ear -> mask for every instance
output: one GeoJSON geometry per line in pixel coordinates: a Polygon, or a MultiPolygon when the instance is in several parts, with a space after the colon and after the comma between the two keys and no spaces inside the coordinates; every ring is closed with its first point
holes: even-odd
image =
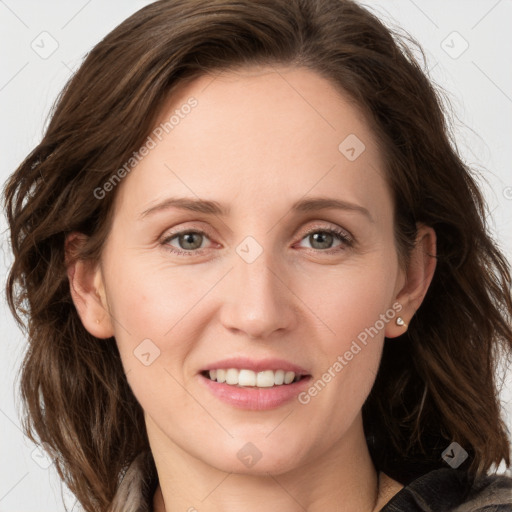
{"type": "Polygon", "coordinates": [[[405,270],[405,281],[402,287],[396,295],[396,303],[400,304],[401,308],[394,307],[397,314],[395,319],[387,324],[385,336],[389,338],[394,338],[404,333],[413,316],[420,306],[426,294],[432,280],[436,266],[436,235],[434,229],[428,226],[422,224],[418,224],[417,234],[414,248],[411,252],[410,257],[405,270]],[[404,325],[398,325],[395,320],[399,317],[403,319],[404,325]]]}
{"type": "Polygon", "coordinates": [[[87,236],[77,232],[73,232],[66,237],[65,246],[67,275],[70,283],[70,290],[72,298],[83,325],[88,332],[98,338],[105,339],[113,336],[114,332],[105,291],[104,281],[100,264],[91,261],[77,258],[78,248],[87,241],[87,236]]]}

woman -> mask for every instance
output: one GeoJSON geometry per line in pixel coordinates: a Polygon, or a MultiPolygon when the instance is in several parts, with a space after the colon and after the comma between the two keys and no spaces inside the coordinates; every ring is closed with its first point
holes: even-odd
{"type": "Polygon", "coordinates": [[[438,97],[408,48],[367,11],[350,0],[157,1],[127,19],[92,50],[59,99],[44,138],[8,181],[5,196],[15,259],[7,284],[8,303],[20,323],[25,314],[31,343],[23,367],[21,390],[27,409],[27,435],[44,443],[68,486],[87,511],[355,510],[359,511],[512,510],[512,480],[487,473],[493,465],[510,464],[510,441],[501,417],[494,372],[499,350],[509,357],[512,346],[509,266],[485,230],[483,199],[469,171],[453,149],[438,97]]]}

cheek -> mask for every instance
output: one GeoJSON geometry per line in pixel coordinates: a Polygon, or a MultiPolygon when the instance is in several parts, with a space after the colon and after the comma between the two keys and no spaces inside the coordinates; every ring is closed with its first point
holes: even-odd
{"type": "Polygon", "coordinates": [[[115,322],[114,329],[121,337],[127,332],[136,339],[149,337],[162,341],[165,337],[166,343],[174,337],[172,333],[177,327],[187,323],[187,316],[219,278],[214,272],[207,273],[199,268],[152,264],[151,258],[134,258],[110,269],[109,306],[115,322]]]}
{"type": "MultiPolygon", "coordinates": [[[[166,272],[148,264],[141,259],[126,257],[118,260],[119,264],[105,264],[107,280],[107,295],[115,337],[125,372],[137,398],[139,393],[154,386],[166,376],[163,363],[165,358],[165,369],[169,361],[167,355],[172,353],[172,361],[177,365],[181,365],[190,346],[182,329],[186,324],[187,314],[192,308],[194,300],[198,301],[200,292],[183,293],[185,282],[181,279],[176,279],[178,272],[166,272]]],[[[169,366],[169,371],[174,373],[174,369],[169,366]]],[[[145,400],[141,397],[143,404],[145,400]]]]}
{"type": "Polygon", "coordinates": [[[337,404],[337,412],[331,413],[341,417],[351,409],[353,413],[361,406],[372,387],[378,368],[384,340],[385,328],[396,316],[395,310],[391,307],[394,301],[395,278],[398,271],[396,260],[391,253],[388,259],[380,253],[381,257],[374,257],[370,264],[367,259],[361,266],[356,264],[338,267],[327,276],[320,271],[316,275],[312,274],[296,294],[301,296],[318,318],[318,330],[315,339],[315,347],[307,352],[319,362],[320,374],[314,377],[321,380],[312,392],[311,400],[321,407],[337,404]],[[320,395],[321,390],[322,397],[317,400],[314,396],[320,395]]]}
{"type": "Polygon", "coordinates": [[[385,335],[380,315],[387,313],[393,302],[398,268],[391,257],[389,265],[384,257],[378,261],[375,257],[373,262],[355,263],[334,267],[328,272],[323,269],[318,269],[308,275],[307,279],[298,280],[294,291],[306,304],[319,320],[322,334],[317,337],[319,342],[324,343],[325,353],[331,353],[344,348],[346,344],[377,324],[380,337],[385,335]]]}
{"type": "Polygon", "coordinates": [[[188,381],[191,371],[190,354],[197,350],[199,342],[202,338],[201,330],[207,327],[211,319],[212,303],[208,291],[213,289],[227,270],[212,267],[208,270],[200,265],[187,267],[164,264],[149,264],[142,258],[125,258],[121,264],[109,267],[109,303],[113,319],[115,336],[125,373],[137,399],[144,409],[155,413],[163,407],[169,406],[167,414],[174,417],[173,404],[180,404],[180,410],[189,408],[192,415],[200,413],[194,406],[183,387],[188,381]]]}
{"type": "Polygon", "coordinates": [[[116,343],[119,350],[123,367],[129,384],[137,400],[145,411],[157,416],[162,413],[165,418],[178,422],[182,414],[189,414],[194,418],[199,412],[189,398],[183,386],[187,357],[194,348],[194,344],[192,324],[198,320],[193,307],[205,292],[202,286],[186,293],[182,292],[191,283],[182,277],[177,279],[178,271],[166,272],[156,268],[139,265],[137,269],[119,266],[112,275],[112,283],[110,296],[116,343]],[[121,275],[128,276],[121,279],[121,275]]]}

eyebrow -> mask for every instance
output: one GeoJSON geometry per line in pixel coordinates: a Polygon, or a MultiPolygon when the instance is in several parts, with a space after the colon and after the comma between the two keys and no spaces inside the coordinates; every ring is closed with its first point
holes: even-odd
{"type": "Polygon", "coordinates": [[[229,215],[230,209],[221,205],[221,204],[215,201],[195,199],[193,198],[180,198],[172,197],[166,199],[152,207],[148,208],[140,214],[140,218],[144,218],[149,215],[161,211],[173,208],[197,212],[207,214],[225,216],[229,215]]]}
{"type": "MultiPolygon", "coordinates": [[[[140,215],[140,220],[148,216],[148,215],[174,208],[201,213],[227,217],[230,213],[230,208],[215,201],[191,198],[177,197],[172,197],[166,199],[155,205],[143,211],[140,215]]],[[[374,220],[369,211],[362,206],[347,201],[325,197],[310,197],[312,198],[302,199],[297,201],[292,205],[291,210],[297,212],[306,213],[326,209],[337,209],[362,213],[373,223],[374,220]]]]}

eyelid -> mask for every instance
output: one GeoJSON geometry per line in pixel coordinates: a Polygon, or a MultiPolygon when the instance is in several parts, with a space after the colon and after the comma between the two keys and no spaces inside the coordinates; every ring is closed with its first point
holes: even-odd
{"type": "Polygon", "coordinates": [[[310,247],[302,248],[305,250],[313,253],[317,255],[340,255],[341,253],[354,247],[355,243],[354,237],[346,230],[337,226],[333,227],[318,226],[310,228],[305,234],[303,234],[298,243],[300,243],[308,238],[308,236],[314,233],[328,233],[338,239],[340,243],[339,245],[325,249],[317,249],[310,247]]]}
{"type": "Polygon", "coordinates": [[[337,232],[341,236],[343,235],[344,238],[353,242],[355,242],[354,236],[346,229],[331,223],[330,225],[320,224],[315,224],[306,230],[306,231],[302,236],[301,241],[305,237],[315,232],[323,231],[330,232],[337,232]]]}
{"type": "MultiPolygon", "coordinates": [[[[319,232],[327,232],[339,237],[346,246],[351,247],[355,244],[355,238],[349,231],[334,224],[326,225],[324,221],[318,221],[318,223],[314,224],[301,235],[298,243],[302,242],[305,238],[314,233],[319,232]]],[[[189,233],[194,233],[203,235],[208,238],[211,243],[213,238],[208,229],[199,228],[195,226],[185,227],[165,233],[160,237],[162,245],[169,247],[169,241],[181,235],[189,233]]],[[[170,246],[173,249],[167,249],[172,253],[182,255],[200,255],[209,248],[202,248],[194,250],[184,250],[170,246]]],[[[338,245],[336,247],[324,250],[311,248],[304,248],[319,253],[331,254],[339,252],[338,245]]]]}
{"type": "Polygon", "coordinates": [[[190,232],[200,233],[212,238],[211,228],[205,227],[200,227],[196,225],[188,226],[188,222],[178,224],[176,228],[170,228],[165,230],[163,234],[158,237],[159,240],[164,241],[174,237],[178,235],[190,232]],[[182,225],[185,224],[185,226],[182,225]]]}
{"type": "Polygon", "coordinates": [[[212,237],[208,231],[200,228],[190,227],[192,228],[185,228],[170,232],[166,232],[161,238],[160,244],[166,247],[172,247],[170,248],[166,249],[172,253],[180,255],[184,254],[189,255],[199,255],[203,253],[208,248],[203,248],[189,251],[177,248],[170,246],[169,242],[175,238],[181,235],[189,233],[199,234],[203,235],[211,241],[212,237]]]}

